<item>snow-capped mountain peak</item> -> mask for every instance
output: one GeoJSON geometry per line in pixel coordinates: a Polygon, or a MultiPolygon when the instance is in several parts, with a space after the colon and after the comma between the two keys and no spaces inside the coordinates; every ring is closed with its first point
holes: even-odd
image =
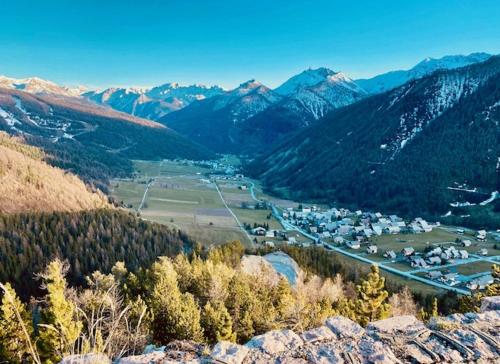
{"type": "Polygon", "coordinates": [[[38,77],[30,77],[21,79],[17,79],[3,76],[0,76],[0,87],[18,90],[36,94],[52,94],[66,96],[79,96],[87,90],[81,86],[74,88],[70,88],[65,86],[61,86],[51,81],[45,80],[38,77]]]}
{"type": "Polygon", "coordinates": [[[356,83],[371,94],[381,93],[398,87],[411,80],[424,77],[438,70],[455,69],[486,61],[492,55],[485,53],[473,53],[468,55],[452,55],[439,58],[432,58],[428,57],[410,69],[406,70],[391,71],[374,77],[369,79],[362,79],[356,80],[356,83]]]}
{"type": "Polygon", "coordinates": [[[323,82],[329,78],[335,76],[337,73],[327,68],[323,67],[316,69],[312,69],[310,68],[294,76],[283,83],[282,85],[275,89],[275,92],[281,95],[289,95],[294,92],[301,88],[313,86],[321,82],[323,82]]]}

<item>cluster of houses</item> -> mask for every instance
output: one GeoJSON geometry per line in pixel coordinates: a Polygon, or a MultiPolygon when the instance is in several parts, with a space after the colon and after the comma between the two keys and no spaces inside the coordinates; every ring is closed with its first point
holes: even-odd
{"type": "Polygon", "coordinates": [[[412,267],[421,268],[426,268],[430,266],[437,266],[451,263],[457,259],[469,259],[469,253],[465,250],[457,250],[454,246],[450,246],[445,248],[439,247],[434,248],[423,255],[409,255],[408,258],[412,267]]]}
{"type": "Polygon", "coordinates": [[[341,208],[340,209],[334,208],[322,211],[313,205],[312,207],[302,207],[297,210],[289,208],[283,212],[283,218],[293,225],[297,226],[320,238],[331,238],[335,236],[345,236],[349,235],[364,238],[368,238],[372,236],[385,234],[416,233],[430,232],[435,225],[430,224],[422,218],[418,218],[408,224],[401,218],[396,215],[385,216],[379,212],[374,213],[358,211],[352,212],[350,210],[341,208]]]}
{"type": "Polygon", "coordinates": [[[465,283],[466,287],[471,290],[482,290],[494,282],[493,276],[489,273],[484,274],[469,280],[467,280],[467,277],[462,276],[458,273],[454,272],[446,272],[444,273],[438,270],[434,270],[426,273],[426,277],[432,280],[438,281],[450,286],[454,286],[465,283]]]}

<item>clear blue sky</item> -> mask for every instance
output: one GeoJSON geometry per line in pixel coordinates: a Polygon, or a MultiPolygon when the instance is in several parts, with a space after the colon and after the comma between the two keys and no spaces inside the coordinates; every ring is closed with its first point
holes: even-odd
{"type": "Polygon", "coordinates": [[[326,0],[175,0],[0,0],[0,73],[14,77],[37,76],[66,84],[82,84],[92,86],[127,85],[154,85],[167,82],[218,84],[230,88],[253,77],[270,86],[276,86],[292,75],[308,67],[324,66],[344,72],[354,78],[364,77],[399,68],[409,68],[427,56],[438,57],[448,54],[463,54],[480,51],[500,54],[500,0],[397,0],[344,1],[326,0]]]}

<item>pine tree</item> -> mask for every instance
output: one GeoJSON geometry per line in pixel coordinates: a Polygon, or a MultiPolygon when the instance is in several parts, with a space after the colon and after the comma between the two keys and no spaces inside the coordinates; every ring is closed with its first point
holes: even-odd
{"type": "Polygon", "coordinates": [[[152,324],[153,338],[154,342],[160,344],[165,344],[176,339],[180,340],[185,339],[197,341],[201,341],[203,337],[200,321],[200,310],[193,297],[190,293],[181,293],[178,286],[176,273],[172,263],[167,257],[160,257],[158,261],[154,264],[152,269],[154,282],[153,292],[150,297],[150,306],[155,319],[152,324]]]}
{"type": "Polygon", "coordinates": [[[27,361],[39,362],[38,356],[32,344],[33,329],[30,314],[24,305],[17,296],[14,290],[9,283],[2,285],[0,283],[0,291],[4,290],[0,308],[0,362],[19,363],[27,361]]]}
{"type": "Polygon", "coordinates": [[[76,305],[66,297],[67,292],[66,281],[64,277],[66,268],[62,262],[56,259],[49,264],[45,272],[42,276],[47,293],[44,299],[46,306],[42,311],[42,323],[39,332],[41,351],[46,360],[54,362],[58,361],[65,355],[72,353],[74,350],[74,345],[82,330],[83,325],[77,318],[76,305]]]}
{"type": "Polygon", "coordinates": [[[438,317],[439,314],[438,309],[438,301],[436,297],[433,300],[432,307],[430,315],[432,317],[438,317]]]}
{"type": "Polygon", "coordinates": [[[362,326],[366,326],[369,322],[382,319],[387,318],[390,312],[390,305],[385,302],[388,297],[388,293],[385,289],[385,278],[380,276],[378,266],[372,265],[371,270],[366,280],[363,280],[361,284],[357,286],[358,298],[356,301],[356,317],[358,321],[362,326]]]}
{"type": "Polygon", "coordinates": [[[212,304],[211,302],[207,302],[203,309],[201,321],[205,337],[208,342],[212,344],[222,340],[234,342],[237,336],[232,331],[232,326],[233,324],[231,316],[222,302],[217,301],[212,304]]]}

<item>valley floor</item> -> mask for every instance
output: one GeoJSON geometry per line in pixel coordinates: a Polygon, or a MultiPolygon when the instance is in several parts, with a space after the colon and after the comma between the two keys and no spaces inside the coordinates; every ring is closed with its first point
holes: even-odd
{"type": "MultiPolygon", "coordinates": [[[[474,232],[465,230],[465,235],[458,235],[456,227],[435,227],[432,232],[419,234],[386,234],[370,238],[370,243],[378,245],[378,252],[374,254],[367,254],[364,249],[354,250],[335,243],[330,239],[321,240],[298,227],[292,225],[281,217],[284,209],[298,206],[296,202],[277,199],[264,193],[258,181],[252,180],[237,174],[224,174],[220,165],[202,164],[186,161],[134,161],[135,173],[133,178],[112,181],[112,196],[128,208],[139,213],[142,218],[178,228],[186,232],[206,246],[220,244],[234,240],[239,240],[249,247],[285,243],[282,236],[253,235],[248,229],[257,226],[266,226],[268,231],[283,231],[288,239],[294,238],[299,245],[306,246],[318,243],[334,253],[341,254],[349,264],[378,264],[386,275],[396,282],[410,286],[413,290],[429,293],[445,290],[451,290],[461,294],[468,294],[469,290],[465,288],[466,283],[472,279],[487,275],[492,264],[500,262],[500,251],[496,242],[491,239],[481,244],[474,240],[474,232]],[[405,260],[400,257],[393,259],[385,258],[383,254],[390,249],[399,252],[403,247],[411,246],[420,254],[428,245],[453,246],[457,238],[469,239],[475,242],[470,247],[460,248],[468,251],[469,259],[456,260],[451,264],[421,268],[414,268],[405,260]],[[456,273],[456,281],[450,284],[427,278],[428,272],[440,270],[443,274],[456,273]],[[477,255],[478,249],[488,247],[488,256],[477,255]],[[267,205],[259,208],[263,201],[267,205]]],[[[228,167],[234,166],[239,161],[225,158],[228,167]]]]}

